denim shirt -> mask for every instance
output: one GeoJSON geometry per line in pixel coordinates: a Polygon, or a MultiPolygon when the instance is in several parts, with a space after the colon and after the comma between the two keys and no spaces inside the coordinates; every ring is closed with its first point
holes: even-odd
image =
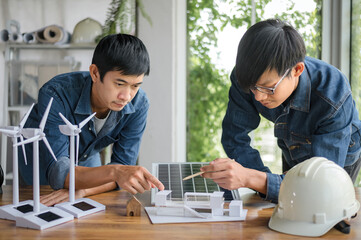
{"type": "MultiPolygon", "coordinates": [[[[55,161],[42,141],[40,141],[39,161],[40,165],[40,184],[50,184],[53,189],[59,189],[63,188],[64,182],[69,171],[70,164],[69,155],[69,136],[63,135],[59,129],[59,125],[65,124],[59,115],[60,111],[72,124],[78,124],[86,118],[92,113],[91,104],[91,93],[92,81],[89,72],[74,72],[56,76],[45,84],[39,91],[38,102],[34,107],[26,123],[25,128],[38,128],[43,115],[51,97],[54,98],[45,127],[44,132],[58,161],[55,161]]],[[[93,119],[86,124],[81,130],[79,142],[79,165],[92,167],[100,165],[99,152],[108,145],[113,143],[111,159],[111,164],[135,165],[138,156],[141,138],[145,128],[149,103],[144,91],[140,89],[135,97],[120,112],[112,111],[99,133],[96,133],[93,119]]],[[[32,152],[32,144],[26,144],[26,151],[28,165],[24,164],[21,148],[19,148],[19,166],[22,177],[26,184],[32,184],[33,167],[32,152]]]]}
{"type": "Polygon", "coordinates": [[[277,108],[269,109],[265,107],[255,99],[254,95],[251,91],[247,93],[241,90],[238,84],[234,69],[231,75],[232,84],[229,91],[229,101],[227,111],[223,121],[222,144],[229,158],[233,158],[244,167],[259,170],[267,173],[267,193],[264,199],[277,202],[280,185],[285,175],[273,174],[262,161],[259,152],[251,147],[249,133],[258,127],[261,115],[274,123],[274,134],[287,164],[292,167],[301,162],[314,156],[321,156],[333,161],[342,167],[352,165],[360,156],[361,149],[360,142],[360,131],[361,125],[352,95],[348,81],[344,75],[336,68],[326,63],[316,59],[306,57],[304,71],[299,78],[298,86],[289,98],[277,108]]]}

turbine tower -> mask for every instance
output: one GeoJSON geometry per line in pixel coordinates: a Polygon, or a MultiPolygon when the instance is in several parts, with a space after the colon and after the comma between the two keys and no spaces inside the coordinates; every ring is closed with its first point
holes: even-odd
{"type": "MultiPolygon", "coordinates": [[[[18,146],[13,146],[13,203],[8,205],[2,206],[0,208],[0,218],[3,219],[15,220],[16,217],[22,215],[26,213],[32,209],[32,200],[21,202],[19,204],[19,186],[18,163],[18,146]]],[[[21,134],[24,126],[33,108],[34,104],[32,105],[22,119],[19,126],[15,126],[3,127],[0,128],[0,132],[7,136],[12,138],[13,145],[17,144],[19,137],[21,141],[25,141],[21,134]]],[[[22,145],[23,154],[24,156],[25,164],[27,164],[25,149],[24,145],[22,145]]]]}
{"type": "Polygon", "coordinates": [[[23,216],[16,218],[16,226],[39,229],[43,229],[54,226],[73,219],[73,216],[57,208],[52,207],[46,208],[43,210],[40,209],[40,192],[39,169],[39,141],[43,141],[54,159],[57,160],[45,135],[44,130],[48,115],[52,104],[53,98],[51,98],[40,123],[39,128],[32,128],[22,129],[22,134],[27,140],[18,143],[13,146],[24,145],[28,143],[33,143],[33,211],[23,216]]]}
{"type": "Polygon", "coordinates": [[[78,166],[79,142],[79,133],[81,132],[81,128],[87,124],[96,113],[94,113],[81,122],[79,125],[74,125],[60,113],[59,114],[60,116],[67,125],[60,125],[59,128],[61,132],[65,135],[69,136],[70,140],[70,149],[69,156],[70,154],[69,162],[70,160],[69,181],[69,202],[66,202],[55,205],[57,207],[63,210],[68,212],[78,218],[96,212],[105,210],[105,206],[93,200],[87,198],[83,198],[75,200],[75,165],[78,166]],[[76,138],[76,148],[75,146],[75,137],[76,138]],[[75,148],[77,149],[75,153],[75,148]]]}

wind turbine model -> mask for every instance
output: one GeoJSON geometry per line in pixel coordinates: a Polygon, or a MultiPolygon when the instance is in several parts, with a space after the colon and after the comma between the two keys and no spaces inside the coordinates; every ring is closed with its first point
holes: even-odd
{"type": "Polygon", "coordinates": [[[60,125],[59,128],[62,133],[70,137],[70,162],[69,185],[69,202],[66,202],[55,205],[57,207],[63,210],[68,212],[78,218],[86,215],[105,210],[105,206],[91,199],[83,198],[75,200],[75,166],[74,162],[76,157],[76,165],[78,165],[79,139],[79,133],[81,132],[81,128],[97,113],[94,113],[84,120],[78,125],[74,125],[68,120],[60,113],[59,114],[60,116],[67,125],[60,125]],[[76,151],[75,153],[75,143],[74,139],[76,136],[76,151]]]}
{"type": "MultiPolygon", "coordinates": [[[[18,150],[17,146],[13,146],[13,203],[8,205],[2,206],[0,208],[0,218],[3,219],[15,220],[16,217],[21,216],[33,210],[33,201],[31,200],[24,201],[19,203],[19,187],[18,164],[18,150]]],[[[13,145],[16,145],[19,137],[23,141],[25,140],[21,134],[24,126],[29,116],[34,105],[34,103],[24,116],[19,125],[20,126],[12,126],[8,127],[0,128],[0,132],[1,132],[7,136],[12,138],[13,145]]],[[[22,145],[25,163],[27,164],[26,158],[25,149],[24,145],[22,145]]],[[[41,205],[40,208],[44,208],[47,206],[41,205]]]]}
{"type": "Polygon", "coordinates": [[[69,221],[73,219],[72,215],[57,208],[51,207],[47,207],[43,209],[40,209],[40,192],[39,169],[39,141],[43,140],[48,149],[55,160],[57,160],[45,136],[45,133],[43,132],[50,109],[53,99],[51,98],[43,117],[40,123],[39,128],[34,128],[22,129],[22,134],[27,140],[21,142],[14,145],[15,146],[24,145],[31,142],[33,143],[33,211],[30,212],[22,216],[16,218],[16,226],[38,229],[44,229],[69,221]]]}

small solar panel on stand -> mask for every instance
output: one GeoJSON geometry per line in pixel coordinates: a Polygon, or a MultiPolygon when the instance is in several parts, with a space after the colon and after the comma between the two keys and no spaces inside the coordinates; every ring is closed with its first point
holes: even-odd
{"type": "MultiPolygon", "coordinates": [[[[180,163],[152,163],[152,171],[153,175],[157,177],[163,184],[166,190],[172,190],[169,196],[171,200],[176,201],[182,201],[184,193],[188,192],[211,193],[215,191],[220,191],[220,187],[211,179],[206,179],[200,176],[197,176],[184,181],[182,180],[190,175],[200,172],[200,168],[209,163],[201,162],[184,162],[180,163]]],[[[151,202],[154,203],[154,197],[157,191],[156,189],[152,189],[151,202]]]]}

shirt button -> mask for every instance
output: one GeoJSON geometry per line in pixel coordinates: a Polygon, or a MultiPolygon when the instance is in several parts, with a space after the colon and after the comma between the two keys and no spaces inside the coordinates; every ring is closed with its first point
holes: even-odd
{"type": "Polygon", "coordinates": [[[86,156],[88,155],[84,155],[84,158],[88,157],[86,156]]]}
{"type": "Polygon", "coordinates": [[[89,131],[92,131],[91,127],[89,127],[89,131]]]}

